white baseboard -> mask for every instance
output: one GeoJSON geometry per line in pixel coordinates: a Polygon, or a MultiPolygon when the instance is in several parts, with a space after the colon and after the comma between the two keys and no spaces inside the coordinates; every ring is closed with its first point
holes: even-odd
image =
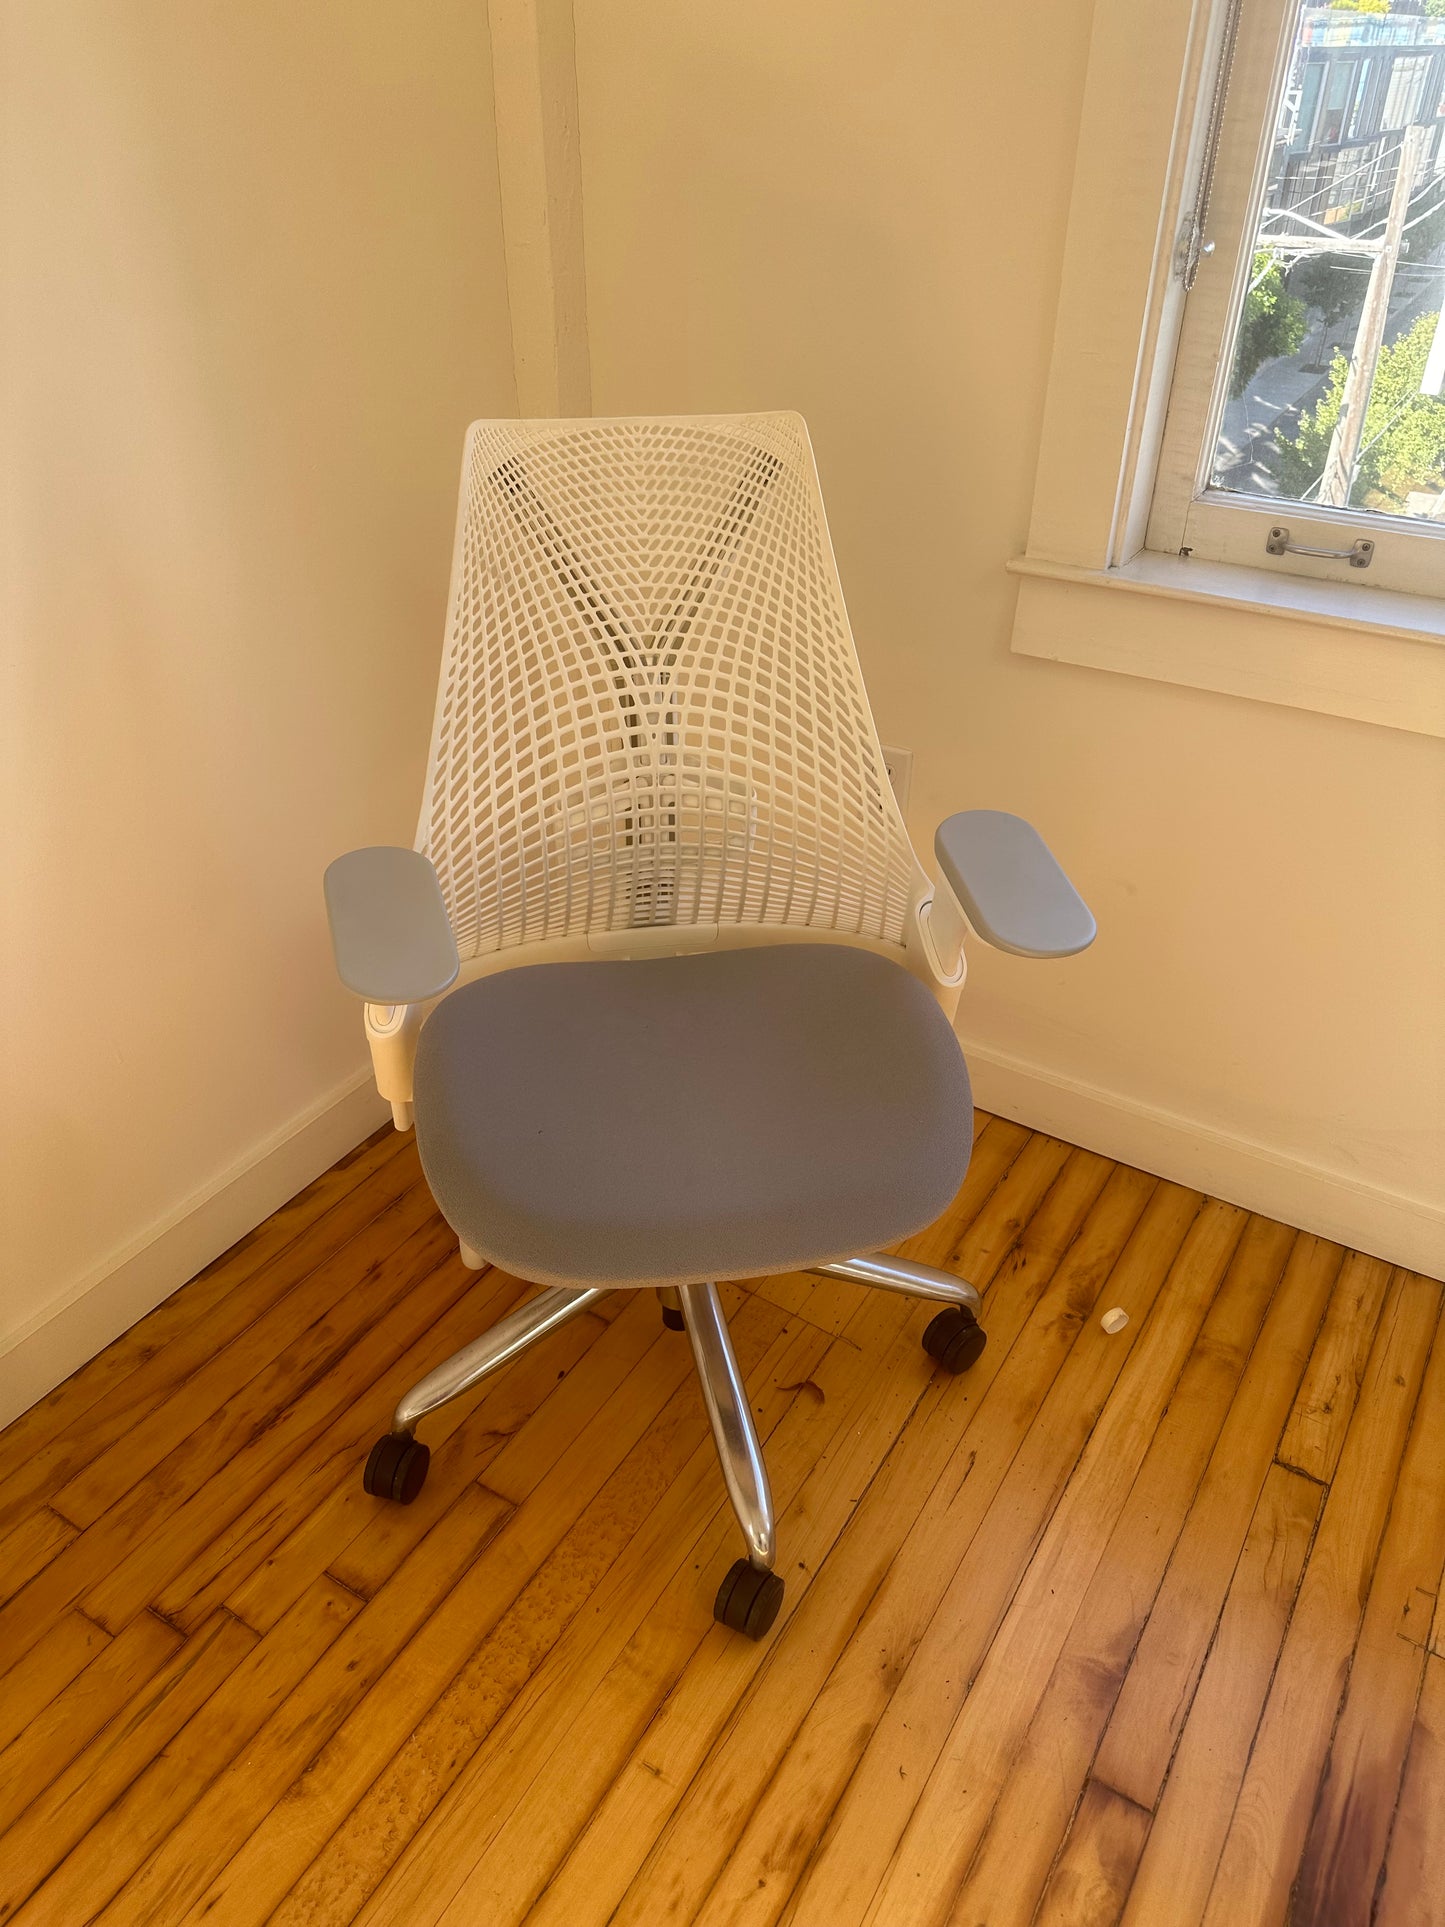
{"type": "Polygon", "coordinates": [[[385,1122],[391,1109],[377,1094],[369,1066],[295,1118],[133,1240],[70,1285],[18,1327],[0,1337],[0,1425],[4,1425],[42,1397],[385,1122]]]}
{"type": "Polygon", "coordinates": [[[1425,1201],[1361,1182],[1279,1153],[1262,1144],[1197,1123],[1185,1117],[1052,1072],[964,1038],[963,1044],[980,1108],[1237,1205],[1433,1277],[1445,1276],[1445,1211],[1425,1201]]]}

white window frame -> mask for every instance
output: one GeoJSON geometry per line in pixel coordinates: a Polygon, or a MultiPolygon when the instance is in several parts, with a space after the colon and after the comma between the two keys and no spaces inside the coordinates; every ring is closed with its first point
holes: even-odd
{"type": "MultiPolygon", "coordinates": [[[[1267,108],[1293,20],[1292,0],[1249,0],[1240,23],[1234,85],[1256,96],[1235,99],[1216,161],[1215,208],[1233,223],[1229,247],[1217,247],[1190,296],[1191,321],[1173,261],[1177,236],[1200,171],[1207,109],[1227,14],[1226,0],[1097,0],[1028,550],[1010,565],[1022,579],[1012,644],[1018,653],[1103,667],[1445,737],[1445,551],[1436,534],[1407,523],[1397,539],[1443,561],[1406,589],[1339,579],[1341,566],[1289,556],[1283,569],[1263,552],[1263,536],[1283,505],[1218,511],[1246,518],[1237,531],[1223,523],[1216,556],[1178,553],[1199,482],[1221,347],[1252,251],[1249,209],[1272,137],[1267,108]],[[1182,487],[1176,450],[1189,447],[1182,487]]],[[[1288,507],[1291,532],[1324,523],[1337,537],[1346,512],[1288,507]]],[[[1380,549],[1383,517],[1362,520],[1380,549]]]]}
{"type": "Polygon", "coordinates": [[[1445,528],[1373,513],[1309,507],[1279,499],[1248,498],[1209,489],[1209,477],[1226,394],[1234,325],[1253,263],[1255,233],[1274,136],[1274,106],[1292,50],[1297,0],[1245,0],[1213,181],[1210,226],[1215,252],[1201,260],[1196,282],[1183,308],[1158,472],[1146,537],[1147,549],[1337,581],[1348,564],[1293,553],[1268,558],[1265,545],[1272,526],[1287,524],[1292,543],[1345,551],[1361,535],[1374,543],[1368,584],[1425,596],[1445,585],[1445,528]]]}

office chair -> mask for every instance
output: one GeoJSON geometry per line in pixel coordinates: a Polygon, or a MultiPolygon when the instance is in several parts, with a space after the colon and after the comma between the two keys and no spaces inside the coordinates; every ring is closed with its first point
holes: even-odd
{"type": "Polygon", "coordinates": [[[416,1424],[612,1290],[652,1289],[690,1342],[728,1493],[747,1546],[717,1594],[716,1619],[759,1639],[782,1604],[767,1472],[715,1282],[807,1269],[939,1303],[923,1347],[946,1372],[963,1371],[984,1348],[971,1284],[882,1250],[929,1224],[955,1196],[971,1155],[971,1085],[952,1025],[967,932],[1023,957],[1064,957],[1092,942],[1095,921],[1036,833],[1014,815],[967,810],[938,829],[939,891],[917,861],[887,776],[851,636],[805,423],[791,412],[718,417],[476,423],[466,443],[444,656],[416,847],[356,849],[327,869],[326,897],[339,976],[362,999],[378,1087],[401,1130],[415,1126],[423,1171],[469,1267],[493,1263],[544,1288],[406,1394],[365,1467],[367,1492],[408,1504],[423,1486],[429,1455],[416,1424]]]}

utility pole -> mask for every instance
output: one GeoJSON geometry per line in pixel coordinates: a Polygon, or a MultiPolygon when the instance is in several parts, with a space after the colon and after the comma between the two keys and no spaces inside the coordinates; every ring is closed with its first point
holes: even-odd
{"type": "Polygon", "coordinates": [[[1410,127],[1404,135],[1383,238],[1376,253],[1350,359],[1338,420],[1333,434],[1317,498],[1323,506],[1347,507],[1352,491],[1377,362],[1380,355],[1408,208],[1417,173],[1426,129],[1419,125],[1410,127]]]}

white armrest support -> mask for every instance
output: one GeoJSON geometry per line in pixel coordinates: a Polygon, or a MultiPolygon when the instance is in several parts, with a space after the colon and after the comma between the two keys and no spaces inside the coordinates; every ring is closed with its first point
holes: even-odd
{"type": "Polygon", "coordinates": [[[958,813],[939,826],[934,847],[944,878],[970,928],[992,946],[1027,958],[1059,958],[1080,952],[1095,940],[1096,921],[1033,826],[1006,812],[978,810],[958,813]]]}
{"type": "Polygon", "coordinates": [[[365,1029],[372,1060],[374,1078],[379,1094],[391,1104],[395,1126],[401,1132],[412,1128],[413,1076],[418,1036],[424,1013],[423,1007],[415,1004],[379,1005],[368,1003],[365,1007],[365,1029]]]}
{"type": "Polygon", "coordinates": [[[326,905],[338,974],[345,986],[372,1004],[393,1005],[421,1002],[444,992],[459,974],[459,956],[435,870],[427,857],[413,850],[380,846],[355,850],[335,860],[325,872],[326,905]]]}

